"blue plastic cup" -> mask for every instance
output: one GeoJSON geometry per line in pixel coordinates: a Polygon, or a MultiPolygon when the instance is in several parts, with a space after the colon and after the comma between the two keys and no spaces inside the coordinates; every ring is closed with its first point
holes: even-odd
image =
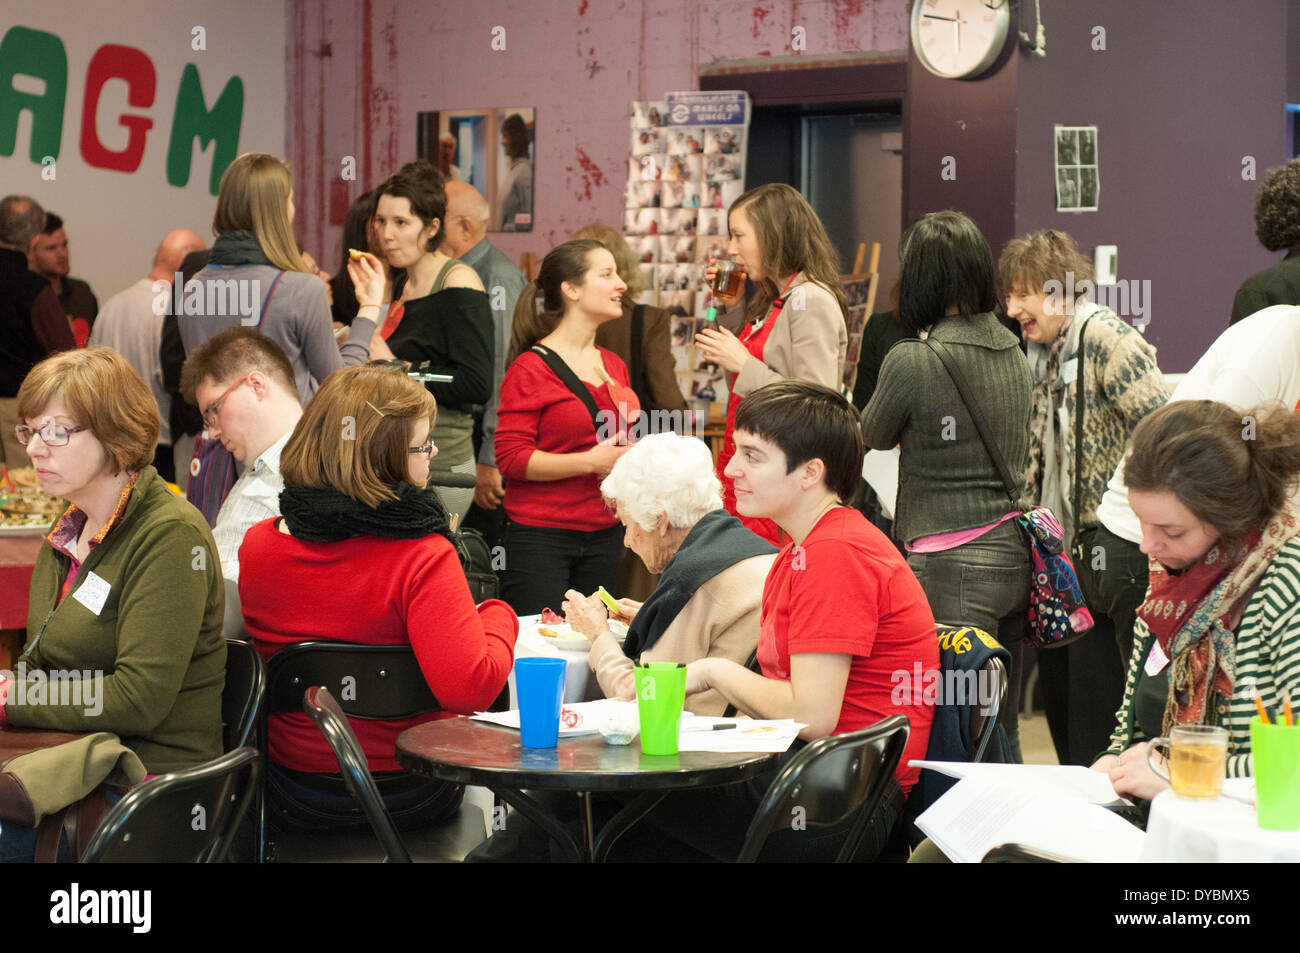
{"type": "Polygon", "coordinates": [[[515,660],[514,666],[521,723],[521,745],[530,748],[553,748],[557,746],[560,716],[563,698],[567,661],[559,658],[527,657],[515,660]]]}

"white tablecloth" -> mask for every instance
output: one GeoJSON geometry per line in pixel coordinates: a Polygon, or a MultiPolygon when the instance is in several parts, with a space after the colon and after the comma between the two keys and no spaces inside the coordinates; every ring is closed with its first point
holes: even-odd
{"type": "MultiPolygon", "coordinates": [[[[515,646],[515,659],[534,656],[563,658],[566,662],[566,677],[563,701],[567,703],[598,699],[603,697],[594,674],[587,663],[588,650],[559,650],[544,637],[537,635],[532,629],[537,616],[521,617],[520,635],[515,646]]],[[[509,679],[510,703],[512,709],[518,708],[514,674],[512,669],[509,679]]]]}
{"type": "MultiPolygon", "coordinates": [[[[1254,807],[1249,804],[1223,797],[1213,800],[1180,798],[1167,789],[1153,799],[1141,861],[1150,862],[1300,862],[1300,831],[1273,831],[1259,828],[1254,807]]],[[[1253,800],[1253,781],[1249,779],[1227,779],[1224,791],[1253,800]]]]}

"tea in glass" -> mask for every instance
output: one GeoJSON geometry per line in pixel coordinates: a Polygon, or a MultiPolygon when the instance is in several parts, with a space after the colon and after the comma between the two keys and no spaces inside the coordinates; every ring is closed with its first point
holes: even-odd
{"type": "Polygon", "coordinates": [[[745,272],[733,261],[717,261],[715,278],[710,288],[711,293],[725,304],[729,306],[739,299],[743,291],[745,272]]]}

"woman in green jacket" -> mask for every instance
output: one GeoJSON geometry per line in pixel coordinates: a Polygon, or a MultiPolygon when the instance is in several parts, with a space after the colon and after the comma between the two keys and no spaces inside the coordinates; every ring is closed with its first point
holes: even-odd
{"type": "MultiPolygon", "coordinates": [[[[59,353],[35,366],[18,392],[18,439],[27,449],[44,493],[68,501],[38,555],[31,583],[26,644],[13,672],[0,673],[0,724],[76,732],[111,732],[138,755],[150,775],[196,765],[221,755],[221,701],[225,670],[225,647],[221,632],[225,594],[212,533],[198,510],[170,490],[151,464],[161,422],[150,390],[121,355],[106,347],[59,353]],[[68,691],[44,691],[59,680],[68,691]]],[[[0,830],[0,860],[31,859],[36,832],[7,823],[0,830]]]]}

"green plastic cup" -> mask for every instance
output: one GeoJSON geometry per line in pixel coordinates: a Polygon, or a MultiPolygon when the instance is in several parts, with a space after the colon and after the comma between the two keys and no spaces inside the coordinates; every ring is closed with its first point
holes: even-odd
{"type": "Polygon", "coordinates": [[[1300,830],[1300,726],[1265,724],[1256,716],[1251,721],[1251,750],[1253,755],[1258,823],[1260,828],[1272,830],[1300,830]]]}
{"type": "Polygon", "coordinates": [[[648,663],[634,668],[640,723],[640,741],[643,754],[669,756],[678,754],[678,735],[685,697],[686,667],[677,663],[648,663]]]}

